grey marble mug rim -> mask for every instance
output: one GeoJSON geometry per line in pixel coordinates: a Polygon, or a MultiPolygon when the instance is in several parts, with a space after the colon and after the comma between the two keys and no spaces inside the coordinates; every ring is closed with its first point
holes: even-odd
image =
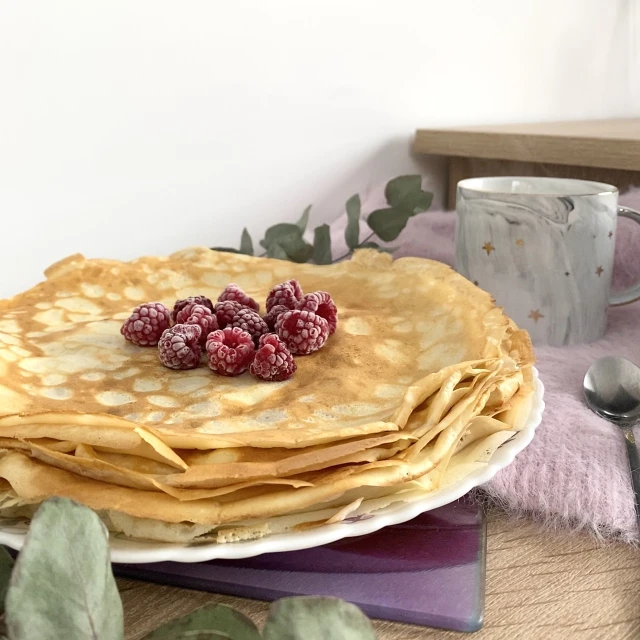
{"type": "Polygon", "coordinates": [[[559,178],[539,176],[488,176],[463,179],[457,183],[457,187],[468,192],[483,193],[492,193],[504,195],[532,195],[552,197],[581,197],[590,196],[595,197],[605,195],[615,195],[619,193],[617,186],[599,182],[574,178],[559,178]],[[493,181],[497,185],[503,182],[516,180],[538,185],[555,181],[559,181],[567,185],[573,184],[577,186],[575,190],[559,193],[551,190],[529,191],[518,191],[508,190],[504,187],[490,186],[493,181]],[[587,191],[584,187],[590,186],[593,190],[587,191]],[[488,183],[483,186],[482,183],[488,183]]]}

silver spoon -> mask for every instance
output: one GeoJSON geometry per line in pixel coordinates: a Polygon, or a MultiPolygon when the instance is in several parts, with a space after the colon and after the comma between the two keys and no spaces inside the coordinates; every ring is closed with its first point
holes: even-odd
{"type": "Polygon", "coordinates": [[[640,457],[632,428],[634,424],[640,422],[640,368],[625,358],[609,356],[599,359],[592,364],[585,375],[583,386],[585,398],[590,408],[597,414],[620,427],[624,435],[634,491],[636,519],[640,528],[640,457]]]}

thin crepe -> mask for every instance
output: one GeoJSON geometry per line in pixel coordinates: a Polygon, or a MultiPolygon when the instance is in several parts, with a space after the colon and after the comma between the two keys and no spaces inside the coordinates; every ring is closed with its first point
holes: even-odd
{"type": "Polygon", "coordinates": [[[319,526],[393,501],[414,499],[483,464],[504,439],[521,427],[531,407],[533,356],[529,339],[484,293],[443,265],[422,259],[392,259],[373,251],[358,252],[352,261],[327,267],[263,260],[194,249],[165,258],[144,258],[128,263],[71,257],[49,269],[47,282],[0,305],[0,420],[0,514],[29,514],[32,507],[53,494],[68,497],[94,508],[114,531],[161,540],[247,539],[285,528],[319,526]],[[126,344],[118,328],[135,303],[156,299],[171,305],[174,299],[200,293],[215,298],[224,285],[233,280],[262,302],[273,283],[296,276],[306,290],[329,290],[341,312],[338,330],[321,351],[298,360],[299,371],[290,382],[265,384],[250,377],[220,378],[203,367],[192,371],[170,371],[159,364],[155,350],[126,344]]]}
{"type": "MultiPolygon", "coordinates": [[[[129,262],[90,260],[75,255],[47,270],[47,281],[16,297],[0,302],[0,408],[5,416],[20,414],[27,423],[55,426],[67,440],[97,445],[78,433],[88,426],[100,427],[101,434],[112,427],[120,438],[133,439],[123,431],[132,422],[174,449],[236,447],[304,447],[365,435],[401,430],[416,406],[433,393],[434,374],[463,362],[515,356],[520,366],[532,358],[525,332],[519,332],[488,295],[443,264],[423,259],[405,258],[393,262],[389,256],[368,249],[356,253],[353,260],[330,266],[302,265],[198,249],[181,251],[169,257],[147,257],[129,262]],[[232,379],[217,377],[204,368],[188,371],[171,371],[160,366],[154,349],[139,348],[125,341],[118,329],[135,304],[157,299],[171,307],[175,299],[198,293],[214,297],[232,280],[261,302],[275,283],[295,276],[306,291],[328,290],[341,312],[339,329],[320,352],[298,360],[298,373],[286,383],[264,384],[247,375],[232,379]],[[74,427],[79,427],[75,437],[69,436],[74,427]]],[[[0,420],[0,437],[39,437],[18,431],[0,420]]],[[[52,437],[41,427],[41,437],[52,437]]]]}

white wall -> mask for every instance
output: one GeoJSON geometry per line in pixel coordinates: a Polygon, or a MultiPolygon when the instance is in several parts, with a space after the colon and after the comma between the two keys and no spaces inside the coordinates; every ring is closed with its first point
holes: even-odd
{"type": "MultiPolygon", "coordinates": [[[[347,196],[385,178],[417,168],[407,149],[412,132],[420,126],[624,116],[640,108],[638,47],[629,21],[637,0],[380,0],[377,7],[369,0],[172,1],[146,0],[35,0],[0,3],[0,296],[12,294],[36,282],[47,264],[71,253],[128,258],[144,253],[164,253],[188,244],[236,244],[243,224],[258,236],[268,223],[296,218],[307,203],[314,203],[314,223],[335,218],[347,196]]],[[[420,165],[421,170],[437,170],[437,165],[420,165]]]]}

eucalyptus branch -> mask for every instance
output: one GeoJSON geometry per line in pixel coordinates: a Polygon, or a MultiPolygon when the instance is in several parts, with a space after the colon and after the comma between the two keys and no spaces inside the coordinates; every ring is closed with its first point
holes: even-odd
{"type": "MultiPolygon", "coordinates": [[[[393,249],[383,248],[372,238],[376,238],[386,243],[395,240],[404,229],[410,218],[428,210],[432,202],[433,194],[422,190],[420,175],[407,175],[394,178],[386,185],[385,196],[388,206],[371,212],[366,219],[367,224],[372,231],[364,240],[359,241],[361,212],[361,203],[359,195],[352,196],[346,203],[347,221],[345,232],[345,242],[349,251],[334,260],[331,253],[331,231],[329,225],[325,224],[316,227],[313,232],[313,245],[306,241],[304,237],[308,224],[311,205],[306,208],[297,223],[279,223],[268,228],[259,244],[265,250],[256,256],[293,261],[299,263],[332,264],[349,257],[355,249],[370,248],[391,253],[393,249]]],[[[215,250],[255,256],[254,245],[248,230],[243,228],[239,250],[225,247],[214,247],[215,250]]]]}
{"type": "Polygon", "coordinates": [[[372,232],[361,242],[351,250],[347,252],[341,256],[333,260],[333,263],[336,263],[347,258],[352,254],[355,249],[365,248],[365,244],[372,238],[375,236],[375,232],[372,232]]]}

